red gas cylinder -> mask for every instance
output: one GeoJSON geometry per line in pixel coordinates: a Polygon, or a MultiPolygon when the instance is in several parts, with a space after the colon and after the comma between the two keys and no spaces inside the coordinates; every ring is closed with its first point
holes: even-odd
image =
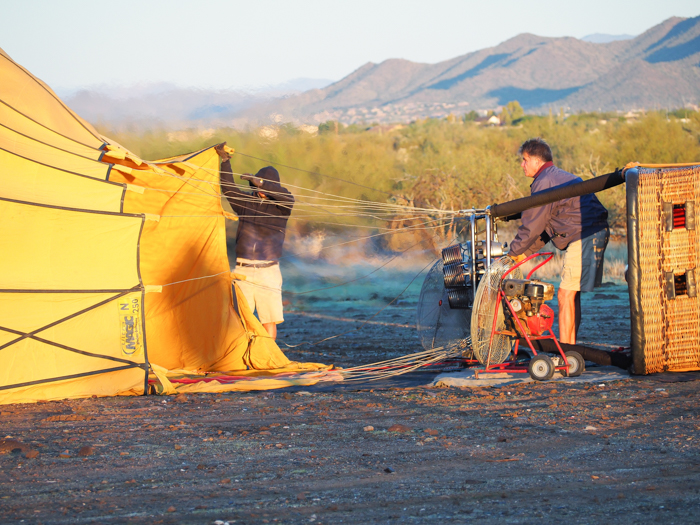
{"type": "Polygon", "coordinates": [[[546,331],[551,329],[554,319],[554,313],[552,309],[544,303],[539,308],[539,314],[527,317],[527,323],[530,335],[540,335],[546,331]]]}

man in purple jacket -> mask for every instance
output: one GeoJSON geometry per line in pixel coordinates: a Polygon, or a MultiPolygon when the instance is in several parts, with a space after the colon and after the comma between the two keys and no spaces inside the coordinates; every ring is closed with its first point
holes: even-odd
{"type": "MultiPolygon", "coordinates": [[[[558,293],[560,342],[575,344],[581,318],[580,291],[591,291],[602,284],[604,253],[609,239],[608,212],[594,194],[560,200],[557,202],[522,212],[522,224],[510,246],[509,254],[516,262],[538,251],[550,240],[559,249],[565,251],[561,282],[558,293]]],[[[522,158],[521,166],[526,176],[534,179],[531,185],[531,194],[583,181],[577,177],[554,166],[551,149],[543,139],[536,138],[525,141],[519,151],[522,158]]]]}

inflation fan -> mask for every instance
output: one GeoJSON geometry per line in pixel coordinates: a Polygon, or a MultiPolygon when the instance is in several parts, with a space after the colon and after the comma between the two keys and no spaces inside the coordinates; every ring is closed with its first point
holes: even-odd
{"type": "Polygon", "coordinates": [[[442,250],[442,257],[432,266],[423,283],[418,304],[416,325],[422,345],[427,350],[456,346],[464,350],[463,357],[468,360],[473,360],[471,348],[471,323],[475,292],[482,277],[491,264],[493,257],[502,257],[506,246],[498,242],[494,223],[484,210],[462,210],[469,221],[469,238],[466,242],[450,246],[442,250]]]}
{"type": "Polygon", "coordinates": [[[428,273],[422,287],[417,310],[417,328],[422,345],[426,350],[450,347],[462,348],[462,356],[466,363],[483,365],[482,373],[528,373],[533,379],[541,381],[550,379],[556,371],[572,377],[580,375],[584,370],[585,362],[579,353],[572,351],[564,353],[552,331],[555,312],[544,302],[554,297],[554,285],[531,278],[534,272],[553,258],[551,253],[534,254],[517,264],[510,257],[504,256],[506,244],[498,242],[496,225],[488,209],[482,210],[465,210],[461,212],[469,221],[469,241],[443,248],[441,259],[435,263],[428,273]],[[537,352],[531,341],[552,339],[559,352],[552,356],[537,352]],[[547,258],[532,269],[524,280],[521,268],[524,263],[543,256],[547,258]],[[526,351],[518,351],[523,344],[527,347],[526,351]]]}

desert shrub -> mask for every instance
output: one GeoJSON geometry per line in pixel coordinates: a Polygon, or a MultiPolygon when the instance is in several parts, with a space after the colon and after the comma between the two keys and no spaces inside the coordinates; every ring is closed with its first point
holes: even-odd
{"type": "MultiPolygon", "coordinates": [[[[243,155],[234,156],[233,170],[240,173],[254,172],[271,162],[276,164],[286,184],[329,194],[380,202],[394,202],[397,198],[425,207],[456,209],[485,206],[529,194],[530,180],[522,176],[517,151],[524,139],[540,136],[552,145],[556,165],[585,179],[610,172],[632,161],[655,163],[700,161],[700,114],[694,111],[652,112],[630,119],[611,113],[580,113],[575,115],[521,116],[516,105],[512,104],[509,110],[517,126],[483,127],[470,121],[471,113],[463,126],[440,119],[425,119],[388,132],[369,131],[361,126],[340,127],[337,135],[332,121],[322,124],[316,136],[298,130],[289,124],[278,126],[275,134],[263,135],[258,129],[240,130],[225,128],[207,131],[189,130],[175,132],[156,129],[142,132],[101,129],[103,133],[147,159],[157,159],[197,150],[224,141],[243,155]]],[[[366,217],[341,216],[331,209],[325,216],[320,202],[317,217],[298,217],[297,227],[306,231],[323,222],[323,228],[333,228],[328,222],[344,225],[381,225],[376,220],[366,217]]],[[[624,186],[598,194],[609,211],[612,227],[624,231],[624,186]]]]}

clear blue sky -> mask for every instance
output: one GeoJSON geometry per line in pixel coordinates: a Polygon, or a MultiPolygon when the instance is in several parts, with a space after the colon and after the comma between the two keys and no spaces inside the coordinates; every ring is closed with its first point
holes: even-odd
{"type": "Polygon", "coordinates": [[[60,90],[104,84],[128,85],[160,82],[219,89],[275,84],[299,77],[339,79],[368,61],[379,62],[389,58],[403,58],[419,62],[433,63],[497,44],[525,31],[545,36],[573,36],[579,38],[592,33],[638,34],[672,16],[692,17],[700,14],[699,0],[589,0],[583,1],[539,0],[253,0],[237,1],[215,0],[115,0],[111,2],[93,0],[0,0],[0,47],[45,82],[60,90]]]}

